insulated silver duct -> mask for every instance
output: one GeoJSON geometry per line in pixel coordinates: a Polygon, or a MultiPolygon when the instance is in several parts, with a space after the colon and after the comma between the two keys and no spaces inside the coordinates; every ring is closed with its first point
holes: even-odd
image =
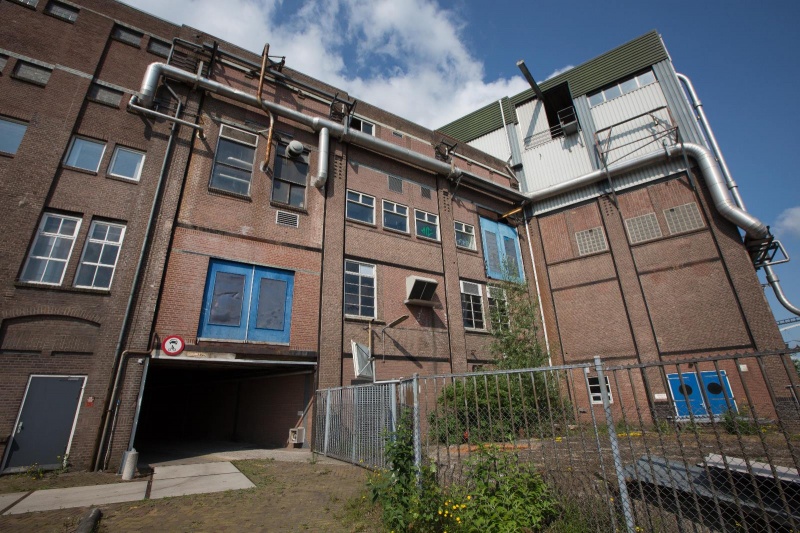
{"type": "Polygon", "coordinates": [[[524,195],[512,189],[504,187],[483,178],[471,174],[449,163],[424,155],[352,129],[347,128],[342,124],[325,119],[310,116],[267,100],[259,100],[256,96],[173,66],[162,63],[153,63],[148,66],[143,79],[139,95],[135,96],[136,104],[151,108],[161,76],[194,86],[244,104],[260,108],[318,131],[322,128],[328,128],[329,133],[341,138],[346,134],[346,141],[366,149],[455,180],[462,176],[477,184],[482,185],[496,191],[502,191],[506,197],[518,200],[525,200],[524,195]]]}
{"type": "Polygon", "coordinates": [[[328,177],[329,153],[329,130],[326,126],[319,129],[319,137],[318,148],[319,152],[318,163],[319,170],[317,176],[313,179],[312,184],[315,188],[320,189],[324,187],[328,177]]]}

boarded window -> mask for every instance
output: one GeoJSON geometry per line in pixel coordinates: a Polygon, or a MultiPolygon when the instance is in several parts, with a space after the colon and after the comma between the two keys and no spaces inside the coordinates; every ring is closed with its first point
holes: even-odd
{"type": "Polygon", "coordinates": [[[666,219],[670,234],[674,234],[686,232],[704,227],[704,223],[696,203],[692,202],[664,210],[664,214],[666,219]]]}
{"type": "Polygon", "coordinates": [[[634,244],[651,240],[662,237],[662,233],[657,219],[655,213],[646,213],[648,214],[624,220],[631,244],[634,244]]]}
{"type": "Polygon", "coordinates": [[[604,233],[601,227],[597,227],[582,231],[580,231],[575,233],[579,255],[586,255],[607,250],[608,248],[604,233]]]}
{"type": "Polygon", "coordinates": [[[166,58],[168,57],[171,49],[171,44],[167,42],[151,37],[147,49],[150,53],[166,58]]]}
{"type": "Polygon", "coordinates": [[[1,54],[0,55],[0,73],[4,69],[7,63],[8,57],[8,56],[1,54]]]}
{"type": "Polygon", "coordinates": [[[283,330],[285,322],[285,308],[287,292],[287,282],[284,280],[273,279],[264,277],[260,280],[259,297],[259,303],[256,315],[256,328],[262,329],[283,330]]]}
{"type": "Polygon", "coordinates": [[[79,10],[78,8],[53,0],[51,0],[45,8],[44,12],[55,17],[71,22],[75,22],[78,18],[79,10]]]}
{"type": "Polygon", "coordinates": [[[90,87],[87,97],[89,100],[114,107],[118,107],[121,101],[123,94],[122,92],[96,83],[93,83],[90,87]]]}
{"type": "Polygon", "coordinates": [[[113,38],[127,44],[138,47],[141,45],[141,41],[143,37],[142,33],[132,29],[116,24],[111,34],[113,38]]]}
{"type": "Polygon", "coordinates": [[[243,298],[245,286],[245,276],[241,275],[224,272],[218,272],[216,276],[210,310],[208,323],[216,325],[235,326],[239,326],[241,322],[243,298]]]}
{"type": "Polygon", "coordinates": [[[44,86],[48,83],[52,70],[48,68],[23,61],[18,61],[14,70],[13,77],[32,83],[39,85],[44,86]]]}

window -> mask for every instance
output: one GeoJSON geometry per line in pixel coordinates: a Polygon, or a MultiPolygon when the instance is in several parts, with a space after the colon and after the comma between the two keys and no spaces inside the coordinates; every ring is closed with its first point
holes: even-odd
{"type": "Polygon", "coordinates": [[[480,217],[480,222],[483,240],[484,254],[487,276],[494,279],[507,279],[524,280],[524,274],[522,267],[521,250],[517,234],[515,229],[505,224],[480,217]]]}
{"type": "Polygon", "coordinates": [[[139,181],[145,158],[145,153],[120,146],[117,146],[114,151],[108,173],[109,175],[135,181],[139,181]]]}
{"type": "Polygon", "coordinates": [[[96,83],[94,83],[90,86],[87,98],[92,101],[99,103],[108,105],[112,107],[118,107],[121,101],[123,94],[122,92],[96,83]]]}
{"type": "Polygon", "coordinates": [[[370,224],[374,224],[374,206],[375,198],[355,191],[347,190],[346,218],[365,222],[370,224]]]}
{"type": "Polygon", "coordinates": [[[27,124],[22,122],[4,118],[0,118],[0,152],[13,155],[17,152],[27,128],[27,124]]]}
{"type": "Polygon", "coordinates": [[[651,69],[647,71],[613,84],[601,90],[591,93],[587,95],[589,101],[590,107],[593,107],[633,91],[639,88],[657,81],[651,69]]]}
{"type": "Polygon", "coordinates": [[[456,241],[457,246],[460,247],[472,250],[477,250],[476,246],[474,226],[459,222],[454,222],[456,241]]]}
{"type": "Polygon", "coordinates": [[[346,260],[345,264],[344,297],[344,313],[348,316],[371,318],[376,318],[375,281],[375,265],[346,260]]]}
{"type": "Polygon", "coordinates": [[[125,225],[94,221],[92,225],[83,252],[75,281],[75,287],[101,289],[110,289],[125,231],[125,225]]]}
{"type": "Polygon", "coordinates": [[[112,37],[117,40],[135,47],[139,47],[143,36],[141,32],[119,25],[115,25],[112,31],[112,37]]]}
{"type": "Polygon", "coordinates": [[[415,210],[415,221],[416,235],[422,237],[439,241],[440,238],[439,233],[438,216],[433,214],[418,210],[415,210]]]}
{"type": "Polygon", "coordinates": [[[386,228],[408,233],[408,207],[385,200],[383,200],[383,226],[386,228]]]}
{"type": "Polygon", "coordinates": [[[77,168],[97,172],[106,146],[105,142],[79,137],[73,137],[65,163],[66,165],[77,168]]]}
{"type": "Polygon", "coordinates": [[[198,337],[207,340],[219,340],[243,342],[261,342],[279,344],[289,344],[293,295],[294,272],[213,259],[209,265],[198,333],[198,337]]]}
{"type": "Polygon", "coordinates": [[[602,227],[593,228],[577,232],[575,234],[579,255],[581,256],[608,250],[608,247],[602,227]]]}
{"type": "Polygon", "coordinates": [[[18,60],[12,75],[15,78],[32,83],[37,85],[44,86],[48,83],[52,70],[49,68],[19,60],[18,60]]]}
{"type": "Polygon", "coordinates": [[[287,146],[282,144],[278,146],[275,160],[272,196],[273,201],[299,208],[304,208],[306,183],[309,168],[307,151],[294,156],[287,146]]]}
{"type": "Polygon", "coordinates": [[[51,0],[45,8],[44,12],[53,16],[69,22],[74,22],[78,19],[79,10],[78,8],[53,0],[51,0]]]}
{"type": "Polygon", "coordinates": [[[61,285],[66,265],[71,253],[81,222],[79,218],[50,213],[46,213],[41,222],[32,248],[21,277],[21,281],[54,285],[61,285]]]}
{"type": "Polygon", "coordinates": [[[624,220],[631,244],[634,244],[651,240],[662,237],[662,233],[657,219],[655,213],[647,213],[647,214],[624,220]]]}
{"type": "Polygon", "coordinates": [[[39,0],[12,0],[14,1],[19,4],[20,4],[34,8],[37,6],[39,0]]]}
{"type": "Polygon", "coordinates": [[[506,294],[504,289],[491,286],[487,288],[487,293],[490,315],[490,322],[493,329],[504,331],[510,330],[510,319],[506,294]]]}
{"type": "Polygon", "coordinates": [[[462,314],[464,327],[470,329],[485,329],[482,306],[482,286],[478,284],[464,281],[460,281],[461,291],[462,314]]]}
{"type": "Polygon", "coordinates": [[[258,139],[256,135],[239,130],[223,125],[220,132],[210,184],[211,188],[245,196],[249,196],[256,145],[258,139]]]}
{"type": "Polygon", "coordinates": [[[166,58],[168,57],[172,47],[170,43],[151,37],[148,44],[147,51],[155,55],[160,56],[166,58]]]}
{"type": "Polygon", "coordinates": [[[675,234],[690,231],[704,227],[703,220],[696,203],[692,202],[690,203],[663,210],[670,234],[675,234]]]}
{"type": "MultiPolygon", "coordinates": [[[[592,404],[602,404],[602,392],[600,386],[599,377],[587,377],[592,404]]],[[[604,375],[606,390],[610,403],[613,403],[613,399],[609,382],[608,377],[604,375]]]]}
{"type": "Polygon", "coordinates": [[[369,135],[374,135],[375,128],[373,124],[367,121],[351,116],[350,121],[350,127],[354,129],[358,130],[369,135]]]}

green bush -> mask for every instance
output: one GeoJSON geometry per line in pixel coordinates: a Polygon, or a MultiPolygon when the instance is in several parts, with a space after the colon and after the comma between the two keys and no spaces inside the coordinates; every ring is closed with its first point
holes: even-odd
{"type": "Polygon", "coordinates": [[[724,413],[721,420],[724,428],[729,434],[750,435],[757,435],[761,429],[756,421],[746,412],[745,408],[742,408],[742,412],[738,413],[733,410],[729,410],[724,413]]]}

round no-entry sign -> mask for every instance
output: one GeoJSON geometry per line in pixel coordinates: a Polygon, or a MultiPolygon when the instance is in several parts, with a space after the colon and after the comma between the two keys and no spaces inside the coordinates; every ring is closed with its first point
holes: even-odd
{"type": "Polygon", "coordinates": [[[180,354],[185,348],[185,343],[181,336],[176,335],[172,335],[165,338],[162,343],[162,351],[167,355],[172,356],[176,356],[180,354]]]}

